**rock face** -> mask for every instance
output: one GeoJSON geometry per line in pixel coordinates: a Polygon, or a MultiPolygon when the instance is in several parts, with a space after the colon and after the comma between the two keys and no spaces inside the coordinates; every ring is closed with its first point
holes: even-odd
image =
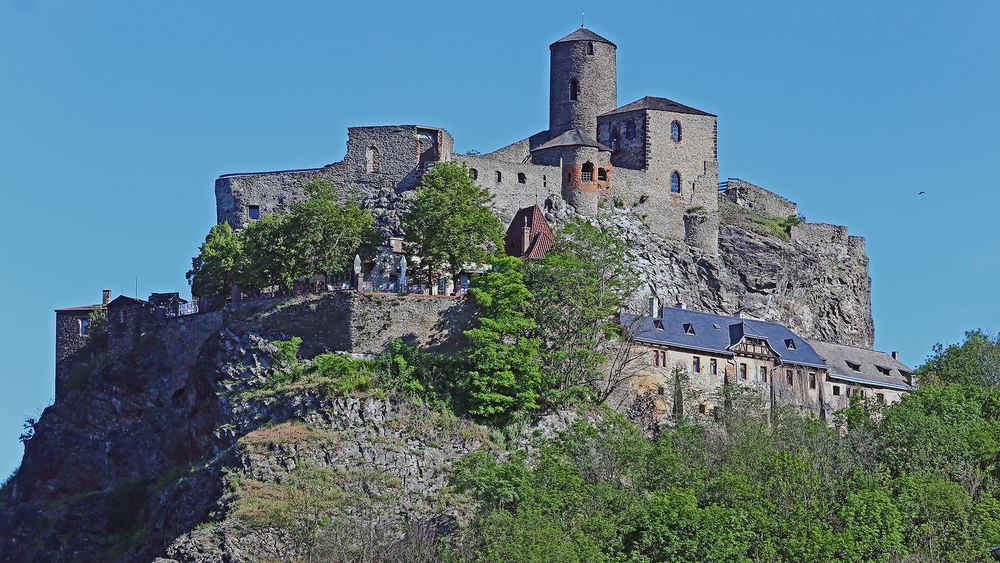
{"type": "MultiPolygon", "coordinates": [[[[873,345],[874,333],[870,297],[871,284],[863,238],[848,235],[846,227],[821,224],[803,224],[792,227],[787,238],[735,218],[724,219],[719,231],[719,256],[712,256],[694,247],[658,236],[650,231],[641,217],[626,209],[609,209],[598,221],[619,227],[630,244],[635,267],[648,286],[636,296],[635,307],[644,307],[645,298],[653,294],[664,305],[682,303],[693,309],[728,315],[743,313],[756,318],[785,324],[804,337],[869,348],[873,345]]],[[[563,223],[575,217],[571,208],[558,206],[546,215],[555,224],[563,223]]]]}
{"type": "MultiPolygon", "coordinates": [[[[280,305],[264,309],[245,308],[182,318],[144,334],[133,351],[94,370],[85,386],[73,389],[43,413],[27,446],[21,468],[0,493],[0,561],[149,561],[160,555],[183,561],[254,561],[264,539],[236,532],[229,520],[228,486],[242,479],[264,484],[282,482],[298,465],[331,469],[346,477],[345,489],[360,498],[391,498],[391,506],[368,508],[391,533],[405,534],[408,526],[419,525],[434,532],[463,518],[466,511],[442,494],[447,470],[457,458],[480,447],[489,435],[470,422],[444,416],[406,400],[389,397],[329,397],[315,388],[279,394],[253,394],[269,372],[274,339],[286,336],[287,318],[272,314],[280,305]]],[[[303,342],[303,349],[322,350],[323,341],[303,342]]]]}

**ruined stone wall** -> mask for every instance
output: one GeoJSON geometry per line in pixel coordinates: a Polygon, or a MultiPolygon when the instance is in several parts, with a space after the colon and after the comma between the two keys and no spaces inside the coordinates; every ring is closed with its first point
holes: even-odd
{"type": "Polygon", "coordinates": [[[59,400],[65,395],[68,382],[73,371],[81,368],[94,357],[96,351],[88,346],[89,338],[85,335],[80,335],[80,323],[89,318],[90,310],[81,311],[57,311],[55,331],[56,343],[55,384],[55,400],[59,400]]]}
{"type": "Polygon", "coordinates": [[[472,156],[456,155],[453,160],[465,163],[471,171],[475,170],[475,183],[489,190],[494,196],[493,208],[505,227],[512,220],[517,210],[537,203],[541,206],[547,199],[561,199],[561,169],[557,166],[549,166],[526,163],[520,164],[482,156],[472,156]],[[524,174],[524,183],[519,182],[519,174],[524,174]],[[496,180],[499,171],[501,180],[496,180]]]}
{"type": "Polygon", "coordinates": [[[797,214],[797,207],[795,203],[771,191],[741,179],[729,178],[726,183],[725,197],[738,205],[772,217],[785,217],[797,214]]]}
{"type": "Polygon", "coordinates": [[[340,351],[356,353],[377,354],[385,350],[392,341],[397,339],[437,351],[457,351],[463,341],[463,331],[467,328],[472,317],[472,304],[470,300],[427,296],[399,296],[387,294],[359,294],[355,292],[345,291],[300,298],[274,308],[261,318],[262,337],[272,340],[300,337],[314,346],[311,350],[303,349],[304,354],[312,355],[326,351],[340,351]]]}
{"type": "Polygon", "coordinates": [[[647,142],[648,136],[646,114],[642,109],[629,112],[619,113],[599,117],[597,121],[597,140],[606,146],[614,149],[611,160],[612,164],[618,168],[627,168],[637,170],[645,169],[647,164],[647,142]],[[627,133],[630,123],[635,125],[635,133],[632,138],[628,138],[627,133]],[[618,141],[614,141],[616,133],[618,141]]]}

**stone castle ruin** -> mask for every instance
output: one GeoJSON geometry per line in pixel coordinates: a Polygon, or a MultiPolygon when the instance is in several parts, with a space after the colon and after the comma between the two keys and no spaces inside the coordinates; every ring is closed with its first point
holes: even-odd
{"type": "Polygon", "coordinates": [[[280,212],[303,196],[302,186],[317,174],[360,193],[388,236],[399,235],[398,211],[423,174],[438,161],[464,161],[475,181],[495,195],[495,211],[508,223],[519,209],[543,202],[547,212],[566,204],[581,215],[595,215],[600,207],[616,200],[649,217],[650,229],[668,239],[682,241],[713,255],[718,251],[717,123],[715,115],[663,98],[647,97],[619,107],[617,99],[616,44],[583,27],[551,45],[549,128],[483,156],[454,154],[452,136],[442,128],[403,125],[350,128],[347,152],[342,161],[317,169],[225,175],[216,180],[217,221],[227,221],[238,228],[262,214],[280,212]]]}

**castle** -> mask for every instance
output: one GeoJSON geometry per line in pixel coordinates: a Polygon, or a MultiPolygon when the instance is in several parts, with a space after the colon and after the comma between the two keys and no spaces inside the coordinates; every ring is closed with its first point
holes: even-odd
{"type": "Polygon", "coordinates": [[[419,182],[420,176],[441,160],[465,162],[472,178],[494,195],[494,211],[508,224],[519,210],[539,202],[547,212],[566,204],[583,216],[595,215],[600,207],[618,202],[647,217],[651,230],[667,239],[682,241],[711,255],[718,253],[718,192],[717,123],[715,115],[663,98],[646,97],[619,107],[617,97],[616,44],[583,27],[550,45],[550,93],[548,129],[484,155],[460,155],[453,152],[453,137],[442,128],[413,125],[397,125],[348,128],[347,153],[342,161],[314,169],[223,175],[216,182],[217,219],[239,228],[263,214],[280,212],[304,197],[303,186],[317,175],[359,192],[387,237],[399,235],[399,210],[419,182]]]}
{"type": "MultiPolygon", "coordinates": [[[[215,182],[217,221],[240,228],[268,214],[283,213],[306,196],[304,187],[317,176],[357,192],[389,242],[367,276],[390,280],[399,254],[400,218],[423,175],[439,162],[462,162],[472,180],[492,193],[494,212],[508,225],[506,253],[531,259],[542,256],[556,240],[547,220],[598,214],[602,207],[626,208],[643,223],[631,231],[637,263],[653,293],[698,305],[704,314],[675,307],[651,307],[645,316],[632,318],[644,328],[634,341],[645,359],[635,390],[660,397],[653,402],[660,413],[675,407],[665,390],[676,366],[693,375],[705,394],[728,383],[764,386],[769,403],[797,404],[822,416],[842,408],[853,393],[878,395],[890,401],[913,389],[912,371],[895,357],[872,350],[869,280],[863,238],[848,235],[846,227],[818,224],[791,226],[784,251],[771,240],[755,247],[746,239],[725,239],[720,225],[724,205],[772,218],[796,216],[796,204],[763,188],[741,180],[718,181],[717,116],[664,98],[647,96],[619,107],[617,97],[616,44],[583,27],[550,44],[549,128],[486,154],[455,154],[452,136],[442,128],[418,125],[350,127],[344,160],[320,168],[222,175],[215,182]],[[787,304],[773,308],[772,301],[782,291],[787,291],[787,304]],[[679,254],[665,254],[669,242],[684,250],[679,254]],[[836,321],[822,326],[816,319],[836,321]]],[[[174,323],[197,308],[173,294],[154,294],[149,301],[122,297],[112,301],[107,291],[100,305],[57,310],[57,398],[72,384],[73,374],[95,360],[88,334],[88,316],[97,309],[108,312],[109,349],[127,350],[153,327],[174,323]]],[[[358,335],[345,328],[344,340],[327,343],[335,349],[354,351],[364,339],[375,351],[392,332],[358,335]]],[[[410,304],[409,320],[454,315],[448,307],[410,304]]],[[[335,316],[363,316],[365,306],[339,305],[335,316]]],[[[427,329],[417,336],[431,341],[450,337],[427,329]]],[[[406,322],[386,316],[386,327],[406,322]]]]}

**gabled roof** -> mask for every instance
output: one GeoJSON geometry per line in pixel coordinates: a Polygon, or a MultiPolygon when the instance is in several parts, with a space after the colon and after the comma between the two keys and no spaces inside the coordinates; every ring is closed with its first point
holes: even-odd
{"type": "Polygon", "coordinates": [[[571,129],[546,142],[531,150],[531,152],[557,147],[566,146],[586,146],[598,148],[599,150],[611,152],[611,149],[600,143],[595,139],[579,129],[571,129]]]}
{"type": "Polygon", "coordinates": [[[554,234],[539,206],[535,205],[518,210],[506,231],[505,242],[505,253],[510,256],[515,256],[521,258],[543,258],[552,247],[555,241],[554,234]],[[524,251],[524,226],[529,228],[529,239],[527,251],[524,251]]]}
{"type": "Polygon", "coordinates": [[[123,295],[119,295],[119,296],[112,300],[108,305],[109,308],[113,307],[133,305],[136,304],[144,305],[148,305],[148,302],[140,299],[123,295]]]}
{"type": "Polygon", "coordinates": [[[601,115],[609,115],[622,113],[639,110],[648,110],[669,111],[677,113],[684,113],[714,117],[718,117],[713,114],[687,106],[666,98],[646,96],[638,100],[601,115]]]}
{"type": "Polygon", "coordinates": [[[563,42],[582,41],[596,41],[606,43],[616,47],[614,43],[586,28],[582,26],[580,28],[553,43],[552,45],[563,42]]]}
{"type": "Polygon", "coordinates": [[[814,340],[808,341],[824,360],[828,367],[830,378],[868,385],[909,391],[914,388],[908,383],[907,374],[912,374],[912,369],[884,352],[814,340]],[[860,368],[856,370],[852,367],[852,363],[860,368]]]}
{"type": "Polygon", "coordinates": [[[783,325],[757,320],[706,313],[674,307],[663,307],[661,317],[639,316],[623,312],[621,319],[623,325],[635,331],[635,339],[641,342],[671,346],[732,356],[732,350],[745,336],[763,339],[777,355],[782,363],[791,363],[822,368],[826,367],[821,358],[805,340],[783,325]],[[685,330],[685,325],[689,325],[694,335],[685,330]],[[793,347],[786,346],[786,340],[791,340],[793,347]]]}
{"type": "Polygon", "coordinates": [[[59,308],[55,309],[55,312],[87,312],[104,309],[104,305],[88,305],[86,306],[69,307],[63,308],[59,308]]]}

